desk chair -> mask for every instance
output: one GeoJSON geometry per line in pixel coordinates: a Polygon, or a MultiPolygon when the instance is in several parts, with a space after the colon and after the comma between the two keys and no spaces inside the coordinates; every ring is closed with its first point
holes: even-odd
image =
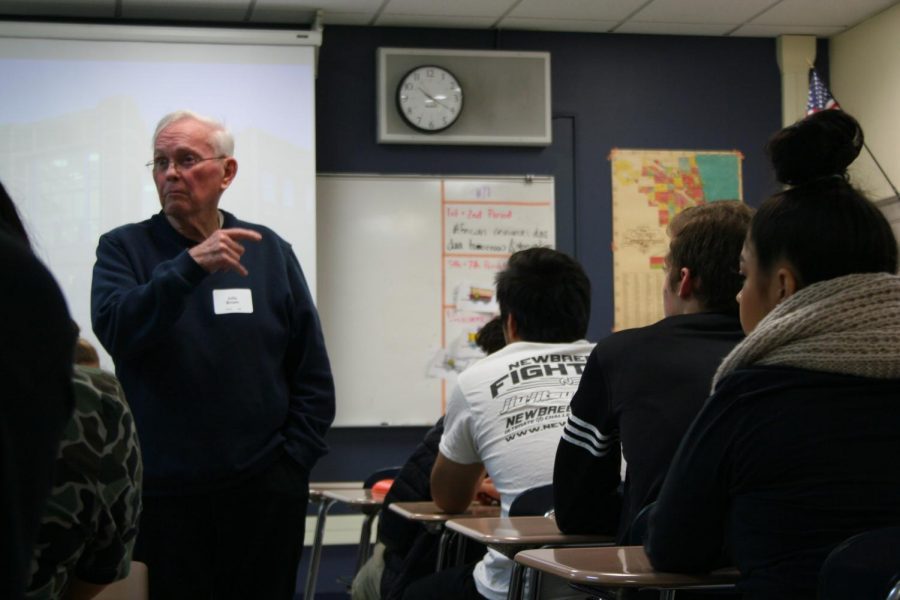
{"type": "MultiPolygon", "coordinates": [[[[380,503],[377,507],[371,508],[364,508],[362,511],[365,516],[362,527],[359,546],[355,573],[359,571],[362,566],[369,558],[371,551],[371,533],[372,523],[381,510],[380,503]]],[[[401,470],[401,466],[394,466],[377,470],[371,474],[364,480],[363,489],[370,489],[377,483],[382,480],[395,478],[401,470]]]]}
{"type": "MultiPolygon", "coordinates": [[[[512,501],[509,511],[509,517],[536,516],[548,516],[554,511],[554,504],[553,483],[531,488],[522,492],[512,501]]],[[[519,563],[514,563],[510,581],[508,598],[517,598],[533,590],[538,589],[541,584],[541,577],[539,572],[524,569],[519,563]]]]}
{"type": "MultiPolygon", "coordinates": [[[[655,505],[655,501],[642,508],[635,517],[625,535],[623,542],[623,546],[643,546],[648,530],[649,522],[649,516],[655,505]]],[[[615,589],[606,590],[595,587],[571,584],[571,587],[581,592],[587,593],[593,597],[602,600],[613,600],[622,596],[615,589]]],[[[730,592],[734,586],[724,585],[715,589],[709,595],[710,600],[714,600],[722,595],[713,592],[730,592]]],[[[676,590],[659,590],[660,598],[675,598],[676,590]]]]}
{"type": "Polygon", "coordinates": [[[655,505],[655,501],[642,508],[635,517],[625,535],[623,545],[630,546],[636,545],[640,546],[643,545],[648,529],[650,513],[655,505]]]}
{"type": "Polygon", "coordinates": [[[524,491],[517,496],[510,505],[509,514],[510,517],[524,516],[545,516],[554,509],[553,484],[542,485],[524,491]]]}
{"type": "Polygon", "coordinates": [[[719,591],[730,588],[738,581],[740,574],[735,568],[720,569],[704,574],[667,573],[655,571],[641,546],[611,546],[607,547],[575,547],[556,549],[527,550],[516,554],[515,561],[526,566],[562,578],[580,590],[586,590],[598,598],[610,588],[656,589],[661,591],[661,599],[666,600],[673,598],[676,590],[682,589],[719,591]]]}
{"type": "Polygon", "coordinates": [[[900,600],[900,527],[889,527],[855,535],[833,549],[824,562],[819,577],[819,599],[824,600],[843,600],[850,597],[856,600],[900,600]]]}
{"type": "Polygon", "coordinates": [[[361,488],[341,483],[330,485],[326,483],[311,486],[310,503],[317,503],[318,507],[315,533],[305,585],[303,598],[312,600],[315,594],[318,572],[324,540],[324,530],[328,512],[337,502],[344,502],[351,506],[358,506],[365,516],[360,538],[360,545],[358,550],[356,572],[369,557],[372,519],[380,512],[381,502],[372,508],[371,487],[380,480],[395,477],[400,467],[390,467],[375,471],[364,480],[361,488]]]}

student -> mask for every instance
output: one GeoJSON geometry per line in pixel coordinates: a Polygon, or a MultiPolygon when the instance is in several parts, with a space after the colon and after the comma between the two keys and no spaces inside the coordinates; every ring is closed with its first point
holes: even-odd
{"type": "MultiPolygon", "coordinates": [[[[507,347],[462,371],[448,402],[445,427],[431,476],[431,492],[437,506],[448,512],[461,512],[470,504],[487,468],[500,495],[502,516],[508,514],[511,499],[527,489],[551,483],[553,454],[568,413],[568,405],[593,345],[584,340],[590,312],[590,283],[579,263],[564,254],[548,248],[533,248],[512,254],[505,270],[497,274],[497,294],[507,347]]],[[[403,598],[453,599],[470,598],[506,599],[512,561],[490,549],[480,563],[444,570],[410,585],[403,598]]]]}
{"type": "Polygon", "coordinates": [[[98,368],[76,365],[72,380],[75,398],[75,410],[63,433],[57,459],[54,486],[47,503],[32,560],[32,571],[26,598],[33,600],[64,598],[71,600],[92,598],[110,583],[127,577],[130,569],[132,552],[137,535],[141,503],[142,460],[133,418],[120,384],[113,375],[98,368]]]}
{"type": "Polygon", "coordinates": [[[654,567],[663,571],[702,572],[731,562],[742,572],[739,587],[747,599],[815,598],[818,571],[826,555],[847,537],[870,529],[900,524],[900,387],[900,279],[897,275],[897,241],[881,212],[848,182],[846,169],[862,147],[863,134],[857,121],[844,112],[822,111],[777,133],[767,147],[779,181],[791,186],[766,200],[755,214],[741,255],[740,270],[745,280],[739,296],[740,316],[747,338],[731,352],[716,372],[713,395],[704,405],[676,454],[650,520],[645,548],[654,567]]]}
{"type": "Polygon", "coordinates": [[[734,267],[737,262],[752,212],[741,202],[721,201],[690,208],[678,214],[669,225],[670,240],[663,291],[664,319],[646,327],[619,332],[599,342],[592,353],[571,406],[571,412],[557,450],[554,474],[555,517],[561,530],[567,533],[614,533],[618,529],[617,542],[623,543],[630,524],[640,509],[655,499],[676,448],[707,396],[711,380],[720,362],[743,337],[735,297],[742,283],[734,267]],[[619,498],[620,464],[623,453],[627,463],[623,498],[619,498]]]}
{"type": "MultiPolygon", "coordinates": [[[[406,587],[412,582],[433,572],[437,556],[438,537],[424,529],[419,523],[413,522],[389,510],[389,505],[394,502],[431,501],[430,475],[438,450],[439,441],[444,429],[444,420],[442,416],[429,431],[404,464],[385,497],[378,523],[378,541],[372,555],[354,579],[352,589],[352,600],[395,600],[401,597],[406,587]]],[[[500,317],[496,317],[484,325],[476,334],[476,343],[486,355],[496,352],[505,345],[500,317]]]]}
{"type": "Polygon", "coordinates": [[[61,291],[46,267],[32,254],[24,227],[6,190],[0,185],[0,314],[0,378],[3,382],[3,391],[0,395],[0,469],[0,598],[15,600],[22,598],[28,579],[33,547],[46,501],[53,483],[53,471],[61,433],[72,411],[72,358],[76,335],[61,291]]]}

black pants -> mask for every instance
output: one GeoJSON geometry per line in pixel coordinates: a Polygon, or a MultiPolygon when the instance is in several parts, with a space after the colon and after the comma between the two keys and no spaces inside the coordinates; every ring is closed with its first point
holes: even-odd
{"type": "Polygon", "coordinates": [[[151,600],[233,600],[254,599],[289,600],[293,597],[302,548],[308,496],[308,473],[293,460],[285,456],[269,469],[234,488],[203,495],[164,497],[145,497],[134,558],[148,564],[151,600]]]}
{"type": "Polygon", "coordinates": [[[403,596],[403,600],[484,600],[483,596],[477,591],[473,575],[473,571],[477,561],[462,566],[445,569],[414,582],[408,586],[403,596]]]}

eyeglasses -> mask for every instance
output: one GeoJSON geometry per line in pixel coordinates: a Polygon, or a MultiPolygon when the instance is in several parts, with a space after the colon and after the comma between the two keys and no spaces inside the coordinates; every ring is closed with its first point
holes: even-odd
{"type": "Polygon", "coordinates": [[[170,164],[174,164],[176,172],[183,172],[188,171],[195,167],[202,162],[227,158],[226,156],[219,156],[203,158],[192,154],[187,154],[177,157],[173,161],[169,158],[164,156],[156,157],[145,165],[151,168],[154,173],[164,173],[168,171],[170,164]]]}

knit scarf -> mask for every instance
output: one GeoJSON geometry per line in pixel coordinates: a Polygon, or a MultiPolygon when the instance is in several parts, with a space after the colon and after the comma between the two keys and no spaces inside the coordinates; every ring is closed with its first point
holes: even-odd
{"type": "Polygon", "coordinates": [[[816,283],[800,290],[776,306],[757,326],[721,363],[713,380],[713,391],[723,378],[734,370],[755,365],[775,365],[875,378],[900,378],[900,276],[879,273],[875,274],[854,274],[816,283]]]}

